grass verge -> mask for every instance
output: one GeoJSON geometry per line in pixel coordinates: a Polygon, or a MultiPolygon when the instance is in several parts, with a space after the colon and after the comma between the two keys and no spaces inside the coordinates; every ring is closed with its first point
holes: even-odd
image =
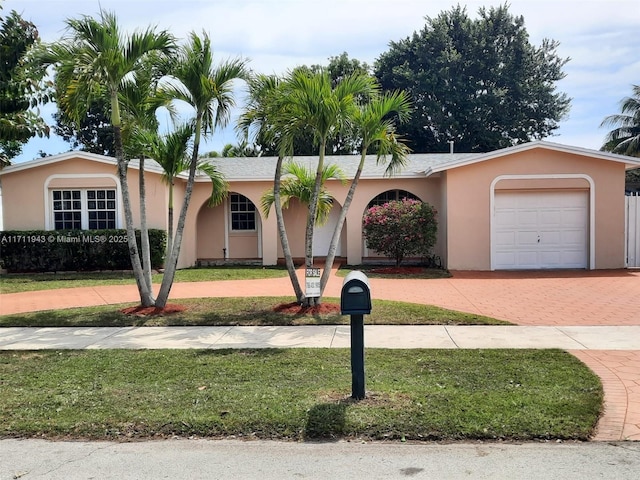
{"type": "MultiPolygon", "coordinates": [[[[51,289],[113,285],[136,284],[132,272],[124,271],[122,272],[68,272],[33,274],[10,274],[0,275],[0,293],[6,294],[51,289]]],[[[176,271],[175,282],[191,282],[206,281],[256,279],[286,277],[287,271],[282,267],[228,266],[183,269],[176,271]]],[[[152,276],[153,283],[160,283],[162,279],[162,274],[156,274],[152,276]]]]}
{"type": "Polygon", "coordinates": [[[173,436],[223,437],[227,436],[274,439],[346,438],[425,440],[506,439],[588,439],[598,419],[603,397],[600,381],[588,368],[568,353],[556,350],[367,350],[367,398],[361,402],[351,401],[349,350],[308,349],[204,350],[0,352],[0,437],[24,437],[112,439],[146,438],[173,436]]]}
{"type": "MultiPolygon", "coordinates": [[[[0,327],[26,327],[147,326],[221,326],[228,325],[261,326],[349,324],[349,316],[342,316],[338,313],[297,315],[273,311],[278,304],[291,302],[291,297],[254,297],[252,298],[216,298],[180,299],[175,302],[186,307],[186,311],[164,316],[142,317],[122,314],[120,310],[133,304],[111,305],[25,313],[0,316],[0,327]]],[[[381,300],[373,300],[372,314],[364,316],[366,324],[414,325],[496,325],[509,323],[479,315],[452,311],[433,306],[381,300]]],[[[324,298],[325,303],[340,303],[336,298],[324,298]]]]}

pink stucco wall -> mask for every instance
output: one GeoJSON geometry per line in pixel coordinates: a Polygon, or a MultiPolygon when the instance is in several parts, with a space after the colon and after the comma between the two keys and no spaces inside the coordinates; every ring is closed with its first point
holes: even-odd
{"type": "MultiPolygon", "coordinates": [[[[595,245],[589,247],[595,250],[595,264],[588,267],[602,269],[624,267],[624,164],[551,150],[537,148],[495,159],[449,170],[446,177],[447,231],[447,248],[448,268],[456,270],[489,270],[491,266],[491,183],[501,175],[535,176],[540,175],[585,175],[593,180],[595,199],[595,220],[594,231],[595,245]]],[[[588,181],[568,178],[562,179],[531,179],[529,180],[511,180],[496,184],[496,188],[559,189],[590,189],[588,181]]]]}

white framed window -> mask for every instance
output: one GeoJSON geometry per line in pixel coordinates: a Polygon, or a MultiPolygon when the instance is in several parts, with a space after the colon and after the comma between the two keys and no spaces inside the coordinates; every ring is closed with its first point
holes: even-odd
{"type": "Polygon", "coordinates": [[[241,194],[233,193],[230,196],[230,207],[231,227],[231,231],[256,231],[256,208],[252,201],[241,194]]]}
{"type": "Polygon", "coordinates": [[[57,230],[68,229],[82,229],[86,230],[103,229],[117,229],[117,200],[116,189],[106,189],[56,189],[51,191],[53,228],[57,230]]]}

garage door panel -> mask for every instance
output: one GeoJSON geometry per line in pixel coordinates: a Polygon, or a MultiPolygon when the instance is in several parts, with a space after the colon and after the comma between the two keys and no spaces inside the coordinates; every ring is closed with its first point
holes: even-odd
{"type": "Polygon", "coordinates": [[[582,268],[588,267],[588,191],[542,191],[512,192],[496,192],[494,200],[495,210],[492,253],[493,257],[492,267],[498,269],[582,268]]]}
{"type": "Polygon", "coordinates": [[[539,261],[539,255],[537,251],[527,250],[522,250],[516,253],[516,263],[513,268],[535,268],[539,261]]]}
{"type": "Polygon", "coordinates": [[[561,232],[557,231],[544,231],[539,233],[540,243],[543,248],[554,247],[561,248],[562,243],[561,238],[562,237],[561,232]]]}
{"type": "Polygon", "coordinates": [[[503,247],[512,247],[516,245],[516,236],[515,232],[501,232],[496,234],[495,239],[495,243],[498,248],[503,247]]]}
{"type": "Polygon", "coordinates": [[[504,225],[509,225],[513,224],[516,220],[516,209],[505,209],[496,213],[495,222],[497,226],[504,225]]]}
{"type": "Polygon", "coordinates": [[[584,209],[574,208],[569,208],[562,211],[561,222],[563,224],[566,226],[571,225],[582,228],[586,228],[588,222],[586,216],[582,214],[586,211],[584,209]]]}
{"type": "Polygon", "coordinates": [[[572,230],[566,230],[562,232],[562,237],[561,242],[565,247],[570,247],[570,246],[582,248],[584,241],[584,230],[578,229],[572,230]]]}
{"type": "Polygon", "coordinates": [[[554,209],[548,209],[546,210],[541,210],[539,218],[540,220],[540,225],[545,226],[557,226],[562,224],[563,213],[561,211],[554,209]]]}
{"type": "Polygon", "coordinates": [[[523,227],[534,225],[538,225],[538,211],[534,210],[527,209],[525,210],[520,210],[519,212],[515,212],[516,214],[516,224],[523,227]]]}
{"type": "Polygon", "coordinates": [[[517,242],[516,246],[520,246],[535,245],[538,243],[538,235],[537,231],[522,231],[520,232],[516,232],[517,242]]]}
{"type": "Polygon", "coordinates": [[[562,264],[561,260],[562,256],[560,252],[556,251],[544,251],[544,250],[540,252],[539,260],[542,268],[554,268],[562,264]]]}

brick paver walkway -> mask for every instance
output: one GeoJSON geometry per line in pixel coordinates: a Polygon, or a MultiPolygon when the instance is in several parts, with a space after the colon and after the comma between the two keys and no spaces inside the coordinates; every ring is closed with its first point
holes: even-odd
{"type": "MultiPolygon", "coordinates": [[[[510,321],[516,324],[537,326],[624,325],[640,325],[640,271],[617,270],[613,271],[485,272],[454,272],[452,278],[433,280],[401,280],[369,279],[374,298],[438,305],[445,308],[479,314],[510,321]]],[[[572,352],[602,378],[605,392],[605,409],[599,424],[596,440],[640,440],[640,351],[595,351],[581,350],[572,352]]],[[[135,285],[92,287],[30,293],[6,294],[0,296],[0,315],[51,309],[138,301],[135,285]]],[[[178,283],[173,286],[170,299],[202,297],[249,296],[276,296],[293,294],[288,277],[278,279],[185,283],[178,283]]],[[[342,279],[334,276],[327,287],[325,297],[339,297],[342,279]]]]}

